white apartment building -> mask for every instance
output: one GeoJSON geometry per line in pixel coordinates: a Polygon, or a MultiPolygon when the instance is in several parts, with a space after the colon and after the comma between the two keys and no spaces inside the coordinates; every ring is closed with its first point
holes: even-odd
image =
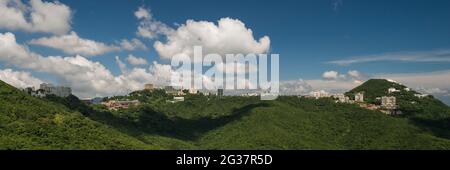
{"type": "Polygon", "coordinates": [[[397,108],[396,101],[396,97],[392,96],[383,96],[381,99],[381,106],[387,109],[392,110],[397,108]]]}
{"type": "Polygon", "coordinates": [[[70,87],[60,86],[55,86],[52,84],[46,83],[42,83],[44,84],[40,84],[40,90],[37,91],[41,91],[44,95],[55,95],[61,97],[66,97],[70,95],[72,91],[70,87]]]}
{"type": "Polygon", "coordinates": [[[361,92],[357,93],[355,95],[355,102],[364,102],[364,94],[361,92]]]}
{"type": "Polygon", "coordinates": [[[329,93],[326,92],[322,90],[318,91],[316,91],[312,92],[313,97],[317,99],[325,97],[330,97],[329,93]]]}
{"type": "Polygon", "coordinates": [[[399,92],[401,91],[394,88],[389,88],[388,91],[388,93],[394,93],[399,92]]]}

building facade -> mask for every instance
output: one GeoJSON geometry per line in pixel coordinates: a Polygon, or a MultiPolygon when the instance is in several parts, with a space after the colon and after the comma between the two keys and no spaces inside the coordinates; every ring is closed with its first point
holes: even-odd
{"type": "Polygon", "coordinates": [[[72,94],[72,91],[70,87],[60,86],[55,86],[52,84],[46,83],[44,83],[40,85],[40,89],[36,91],[39,92],[36,94],[41,95],[45,95],[43,96],[50,95],[55,95],[61,97],[67,97],[72,94]]]}
{"type": "Polygon", "coordinates": [[[154,84],[145,84],[144,87],[145,90],[152,91],[154,90],[154,84]]]}
{"type": "Polygon", "coordinates": [[[196,89],[191,88],[190,90],[189,88],[189,94],[197,94],[199,91],[196,89]]]}
{"type": "Polygon", "coordinates": [[[176,95],[184,95],[182,88],[178,87],[170,86],[165,86],[164,89],[167,94],[176,95]]]}
{"type": "Polygon", "coordinates": [[[388,93],[394,93],[399,92],[401,91],[394,88],[389,88],[388,91],[388,93]]]}
{"type": "Polygon", "coordinates": [[[115,100],[111,100],[101,103],[104,105],[110,110],[126,109],[132,106],[137,106],[141,103],[137,100],[133,100],[129,101],[128,100],[124,101],[115,100]]]}
{"type": "Polygon", "coordinates": [[[321,90],[320,91],[316,91],[312,92],[312,96],[317,99],[326,97],[330,97],[330,94],[325,91],[321,90]]]}
{"type": "Polygon", "coordinates": [[[392,96],[383,96],[381,99],[381,106],[386,109],[393,110],[397,108],[396,101],[396,97],[392,96]]]}
{"type": "Polygon", "coordinates": [[[356,93],[355,96],[355,102],[364,102],[364,93],[360,92],[358,93],[356,93]]]}

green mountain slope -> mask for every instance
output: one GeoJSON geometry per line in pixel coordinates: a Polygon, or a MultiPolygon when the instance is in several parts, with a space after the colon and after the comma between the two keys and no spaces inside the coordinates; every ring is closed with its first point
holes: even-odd
{"type": "Polygon", "coordinates": [[[0,82],[0,149],[158,149],[157,147],[153,147],[131,137],[103,124],[93,121],[77,112],[72,111],[61,105],[57,104],[41,99],[33,97],[1,81],[0,82]]]}
{"type": "Polygon", "coordinates": [[[450,138],[450,111],[449,107],[437,99],[430,95],[426,97],[420,98],[415,96],[415,94],[419,94],[418,92],[411,90],[409,91],[405,90],[406,86],[393,82],[388,81],[383,79],[373,79],[367,81],[361,85],[350,91],[346,94],[351,96],[355,93],[360,92],[364,92],[367,102],[372,103],[380,103],[380,101],[375,99],[378,97],[385,96],[395,96],[397,100],[397,104],[400,110],[405,114],[401,116],[403,117],[409,118],[409,120],[413,122],[418,126],[422,128],[433,132],[435,135],[447,138],[450,138]],[[388,89],[392,87],[397,89],[401,91],[389,94],[388,89]]]}
{"type": "MultiPolygon", "coordinates": [[[[412,108],[408,115],[397,117],[389,116],[377,111],[366,110],[355,104],[340,104],[329,98],[316,99],[283,96],[274,101],[262,101],[257,97],[235,97],[227,96],[220,98],[197,95],[185,95],[185,102],[171,103],[165,102],[173,97],[160,91],[153,92],[143,91],[134,92],[127,96],[118,96],[113,99],[136,99],[142,102],[141,106],[115,111],[110,111],[101,105],[87,106],[74,96],[66,98],[50,97],[40,99],[29,96],[7,85],[2,85],[0,89],[0,114],[0,148],[13,149],[137,149],[450,149],[450,140],[447,115],[449,108],[441,106],[439,101],[433,98],[414,99],[422,109],[412,108]]],[[[384,87],[372,91],[373,82],[382,84],[387,81],[369,81],[351,92],[365,91],[366,95],[375,100],[377,93],[384,93],[384,87]]]]}
{"type": "Polygon", "coordinates": [[[450,149],[450,141],[446,139],[437,137],[432,134],[417,127],[407,119],[403,118],[394,118],[378,112],[366,110],[353,105],[348,105],[336,104],[332,101],[328,100],[298,99],[295,97],[282,97],[278,100],[270,103],[270,107],[259,108],[252,110],[252,112],[240,120],[214,130],[203,136],[199,141],[204,148],[211,149],[246,149],[250,148],[265,149],[450,149]]]}
{"type": "MultiPolygon", "coordinates": [[[[103,119],[105,123],[128,129],[140,131],[136,137],[143,140],[147,143],[164,144],[167,149],[450,149],[450,140],[444,136],[435,135],[435,131],[420,127],[415,121],[405,117],[392,117],[377,111],[372,111],[361,108],[357,105],[339,104],[330,99],[317,100],[308,98],[288,97],[281,97],[275,101],[260,101],[258,97],[234,97],[210,98],[202,96],[193,95],[186,97],[186,101],[173,104],[169,103],[160,103],[156,106],[150,102],[139,107],[111,112],[110,120],[103,119]],[[124,121],[121,125],[117,124],[117,119],[124,121]],[[113,117],[115,121],[110,121],[113,117]]],[[[129,96],[130,99],[141,98],[147,92],[129,96]]],[[[156,96],[149,95],[151,99],[156,96]]]]}

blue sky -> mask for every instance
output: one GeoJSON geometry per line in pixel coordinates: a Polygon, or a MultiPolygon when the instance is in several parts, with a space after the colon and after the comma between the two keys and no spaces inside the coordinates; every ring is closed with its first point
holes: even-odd
{"type": "MultiPolygon", "coordinates": [[[[322,80],[324,71],[334,71],[344,75],[350,70],[356,70],[367,77],[376,77],[381,75],[394,78],[398,73],[413,77],[420,73],[433,75],[434,72],[450,70],[448,52],[439,53],[437,61],[422,61],[435,52],[450,50],[450,0],[435,0],[431,1],[419,0],[293,0],[277,1],[273,0],[217,1],[197,0],[193,1],[175,0],[132,0],[128,1],[118,0],[96,0],[88,1],[60,0],[59,2],[69,7],[72,13],[69,32],[74,31],[79,37],[107,44],[114,44],[123,39],[131,39],[136,38],[143,42],[149,48],[145,50],[138,49],[130,51],[119,50],[98,55],[87,59],[100,62],[115,75],[122,74],[114,57],[119,56],[123,61],[130,54],[144,58],[150,63],[156,61],[163,64],[168,64],[168,60],[162,60],[158,53],[153,47],[155,41],[164,41],[165,37],[161,35],[154,39],[143,38],[136,35],[136,30],[139,25],[139,21],[134,14],[139,7],[149,10],[154,19],[174,29],[188,20],[216,22],[221,18],[228,17],[240,20],[245,26],[253,31],[253,35],[256,40],[267,35],[270,39],[270,52],[280,54],[280,80],[322,80]],[[335,61],[359,58],[384,58],[368,62],[359,62],[343,65],[329,63],[335,61]],[[385,56],[391,53],[398,54],[394,56],[385,56]],[[424,54],[412,58],[417,53],[424,54]],[[396,59],[399,55],[406,58],[396,59]]],[[[31,40],[55,35],[44,31],[32,31],[20,29],[2,28],[0,20],[0,33],[13,32],[19,44],[24,44],[32,51],[44,56],[69,56],[66,52],[56,49],[26,43],[31,40]]],[[[19,67],[1,60],[0,65],[3,69],[10,68],[19,71],[29,72],[35,77],[45,80],[58,81],[54,76],[31,69],[19,67]]],[[[429,89],[446,87],[446,84],[435,85],[424,85],[429,89]]],[[[419,87],[421,83],[404,80],[412,86],[419,87]]]]}
{"type": "MultiPolygon", "coordinates": [[[[208,1],[204,0],[186,1],[171,0],[165,1],[144,1],[140,0],[132,1],[105,0],[93,1],[69,1],[61,0],[75,11],[72,23],[73,29],[81,36],[103,42],[113,42],[119,39],[134,37],[137,21],[132,13],[139,7],[144,6],[150,8],[155,18],[172,26],[176,23],[184,23],[187,19],[215,21],[223,17],[229,17],[241,20],[253,31],[256,38],[267,35],[271,38],[271,52],[281,54],[281,79],[308,79],[320,77],[323,71],[330,70],[345,71],[349,69],[356,69],[370,74],[382,72],[387,73],[422,72],[449,69],[448,63],[415,63],[395,62],[367,63],[343,67],[325,63],[329,61],[356,56],[380,54],[390,52],[424,51],[450,48],[450,11],[450,2],[445,0],[436,0],[432,2],[421,0],[372,1],[366,0],[345,0],[335,11],[333,1],[327,0],[310,0],[298,1],[294,0],[276,1],[257,1],[253,0],[239,1],[208,1]],[[98,5],[106,2],[108,5],[98,5]]],[[[118,69],[112,59],[115,54],[110,53],[95,58],[110,66],[112,70],[118,73],[118,69]]],[[[150,60],[158,60],[159,58],[153,49],[135,52],[136,55],[146,57],[150,60]]],[[[18,38],[25,40],[29,39],[31,35],[25,34],[18,38]]],[[[123,52],[116,55],[128,55],[123,52]]],[[[151,46],[151,41],[144,42],[151,46]]],[[[55,55],[59,51],[53,51],[55,55]]]]}
{"type": "MultiPolygon", "coordinates": [[[[301,78],[308,79],[321,77],[322,72],[329,70],[345,71],[349,69],[354,69],[369,73],[394,73],[434,71],[450,68],[449,63],[421,63],[387,62],[367,63],[343,67],[326,64],[327,61],[357,56],[379,54],[390,52],[424,51],[450,48],[450,11],[450,2],[445,0],[436,0],[432,2],[421,0],[376,0],[344,0],[335,11],[332,0],[313,0],[259,1],[255,0],[237,1],[208,1],[204,0],[188,1],[169,0],[165,1],[120,1],[116,0],[84,1],[61,1],[75,10],[72,28],[81,36],[103,42],[113,42],[118,39],[134,37],[137,21],[133,14],[136,9],[143,5],[151,9],[155,18],[170,25],[184,23],[187,19],[215,21],[223,17],[229,17],[241,20],[253,31],[256,38],[267,35],[271,38],[271,52],[281,54],[281,79],[296,79],[301,78]],[[106,2],[108,5],[98,5],[106,2]]],[[[118,73],[118,69],[112,59],[115,54],[108,54],[95,58],[110,65],[118,73]]],[[[152,48],[148,51],[134,52],[139,56],[144,56],[152,60],[160,59],[152,48]]],[[[150,46],[152,42],[144,42],[150,46]]],[[[122,52],[117,55],[127,55],[122,52]]],[[[24,39],[28,38],[26,34],[24,39]]]]}

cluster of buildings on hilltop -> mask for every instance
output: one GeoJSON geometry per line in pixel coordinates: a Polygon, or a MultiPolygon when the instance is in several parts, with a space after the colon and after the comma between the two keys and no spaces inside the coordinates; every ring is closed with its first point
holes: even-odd
{"type": "MultiPolygon", "coordinates": [[[[153,91],[156,89],[163,89],[166,93],[174,96],[172,100],[170,100],[166,101],[172,103],[182,102],[186,99],[182,96],[184,96],[187,94],[197,94],[200,92],[196,89],[183,89],[182,87],[170,86],[165,86],[162,88],[158,88],[153,84],[145,84],[143,90],[149,91],[153,91]]],[[[109,109],[111,110],[126,109],[133,106],[137,106],[141,103],[137,100],[108,100],[110,101],[105,101],[100,103],[105,106],[109,109]]],[[[223,96],[223,89],[218,89],[216,95],[220,97],[223,96]]]]}
{"type": "Polygon", "coordinates": [[[137,106],[141,103],[137,100],[110,100],[108,101],[102,102],[102,105],[106,106],[109,110],[127,109],[128,108],[132,106],[137,106]]]}
{"type": "Polygon", "coordinates": [[[335,102],[340,103],[350,103],[352,104],[356,102],[360,103],[364,102],[364,93],[360,92],[354,95],[354,100],[351,100],[350,97],[347,96],[343,94],[339,94],[331,95],[331,97],[333,97],[338,100],[335,102]]]}
{"type": "Polygon", "coordinates": [[[29,87],[24,89],[27,93],[33,96],[40,97],[44,97],[48,95],[53,95],[61,97],[67,97],[72,94],[72,91],[70,87],[60,86],[56,86],[52,84],[45,83],[41,83],[43,84],[40,84],[40,88],[36,90],[34,87],[29,87]]]}
{"type": "MultiPolygon", "coordinates": [[[[398,108],[397,101],[396,97],[391,95],[379,97],[376,98],[376,100],[380,101],[380,105],[365,103],[364,100],[364,92],[359,92],[355,94],[354,95],[354,100],[344,94],[330,94],[322,90],[320,91],[316,91],[312,92],[312,96],[309,96],[317,99],[322,98],[332,97],[336,99],[336,103],[349,103],[351,104],[358,103],[360,107],[362,107],[371,110],[378,110],[384,113],[391,115],[396,115],[403,114],[398,108]]],[[[392,94],[401,92],[401,90],[394,88],[390,88],[387,90],[388,94],[392,94]]],[[[414,94],[415,97],[421,98],[429,96],[428,94],[414,94]]],[[[407,92],[411,91],[410,87],[402,89],[407,92]]]]}
{"type": "MultiPolygon", "coordinates": [[[[197,94],[201,92],[197,89],[192,88],[188,89],[184,89],[183,87],[179,86],[165,86],[161,88],[157,88],[154,84],[145,84],[144,86],[144,90],[151,91],[155,90],[156,89],[162,89],[168,94],[170,94],[176,96],[183,96],[189,94],[197,94]]],[[[219,96],[223,96],[223,89],[218,89],[216,95],[219,96]]],[[[209,91],[208,93],[207,91],[206,95],[210,95],[209,91]]]]}
{"type": "Polygon", "coordinates": [[[323,90],[319,90],[321,91],[316,91],[312,92],[312,97],[314,97],[316,99],[323,98],[332,97],[332,95],[331,95],[327,92],[323,90]]]}
{"type": "MultiPolygon", "coordinates": [[[[354,99],[356,100],[351,100],[346,96],[342,94],[335,96],[335,98],[339,99],[335,102],[346,103],[358,103],[360,107],[362,107],[371,110],[378,110],[386,114],[393,115],[403,114],[398,109],[398,107],[396,103],[396,97],[392,96],[384,96],[376,98],[377,100],[381,100],[381,105],[371,104],[365,103],[364,100],[364,92],[360,92],[355,94],[354,99]]],[[[389,93],[395,92],[397,91],[393,91],[389,90],[389,93]]]]}
{"type": "MultiPolygon", "coordinates": [[[[392,96],[386,96],[378,97],[377,100],[381,100],[381,105],[380,105],[365,103],[364,94],[364,92],[359,92],[355,94],[354,95],[354,100],[350,99],[350,97],[345,95],[346,94],[336,94],[330,95],[325,93],[315,92],[317,93],[313,93],[313,94],[315,98],[328,97],[332,97],[336,99],[336,103],[347,103],[351,104],[358,103],[360,107],[362,107],[371,110],[378,110],[384,113],[391,115],[395,115],[402,114],[398,109],[398,107],[396,101],[396,97],[392,96]]],[[[391,88],[389,90],[388,88],[388,93],[393,93],[398,92],[400,91],[395,89],[391,88]]]]}

